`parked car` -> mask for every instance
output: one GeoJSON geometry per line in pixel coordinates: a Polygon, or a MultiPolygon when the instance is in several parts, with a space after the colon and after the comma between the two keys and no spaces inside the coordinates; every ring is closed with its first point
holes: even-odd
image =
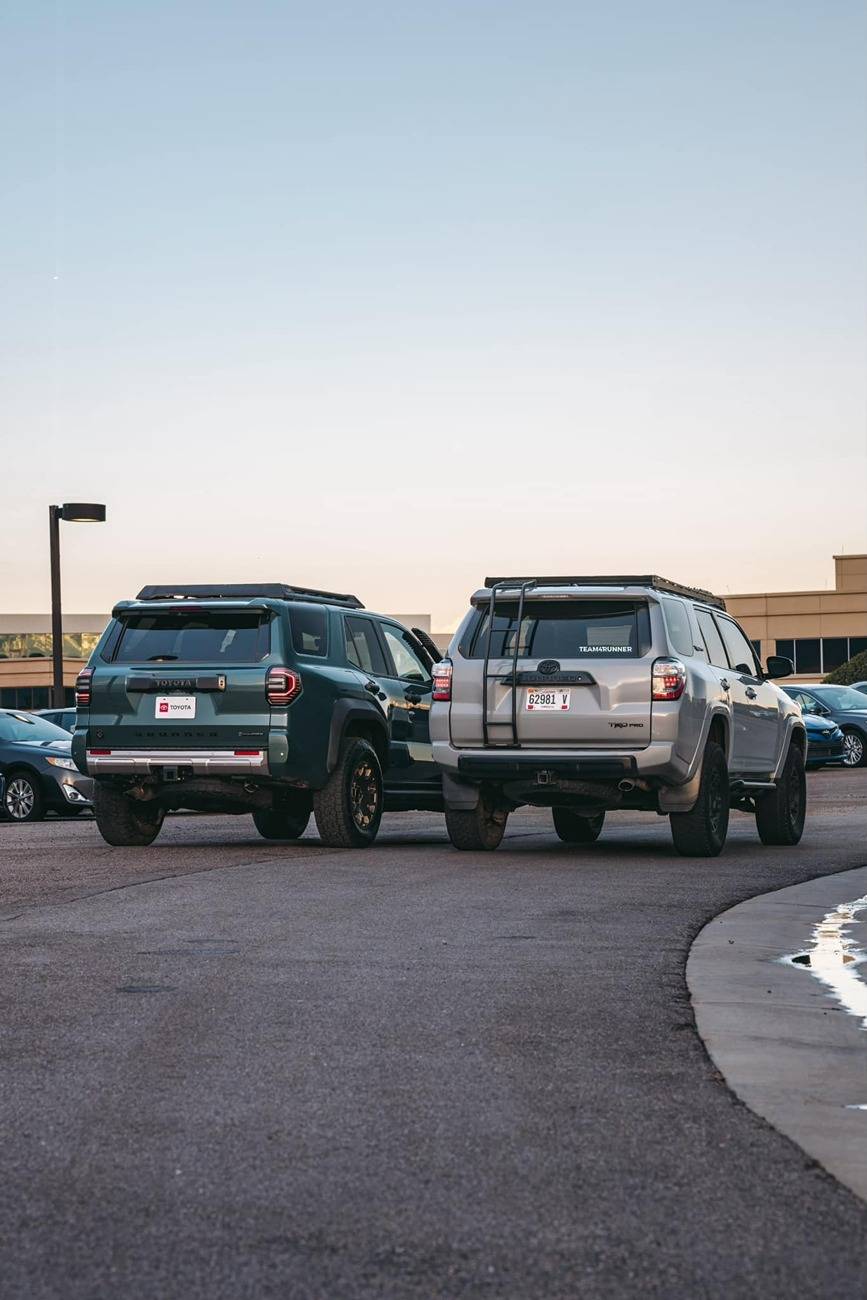
{"type": "Polygon", "coordinates": [[[844,754],[843,765],[850,768],[867,766],[867,696],[850,686],[820,685],[806,687],[793,684],[786,688],[788,695],[799,704],[804,715],[812,715],[825,718],[839,725],[843,733],[844,754]]]}
{"type": "Polygon", "coordinates": [[[157,836],[166,810],[181,808],[251,814],[265,839],[295,839],[304,832],[312,810],[323,843],[337,847],[363,847],[374,842],[383,810],[442,809],[441,781],[430,750],[429,721],[433,643],[390,618],[366,611],[356,597],[278,584],[200,586],[149,586],[133,601],[121,601],[76,686],[77,718],[72,744],[77,766],[95,779],[95,810],[99,831],[110,845],[147,845],[157,836]]]}
{"type": "Polygon", "coordinates": [[[844,734],[838,725],[816,714],[806,712],[804,719],[808,741],[806,759],[806,770],[814,770],[827,765],[842,765],[844,758],[844,734]]]}
{"type": "Polygon", "coordinates": [[[861,681],[852,684],[852,689],[856,690],[866,695],[867,695],[867,681],[861,681]]]}
{"type": "Polygon", "coordinates": [[[714,595],[651,576],[488,578],[471,599],[471,607],[441,661],[435,665],[431,728],[434,756],[442,771],[448,834],[460,849],[493,849],[500,843],[509,812],[522,804],[552,807],[555,831],[566,842],[587,844],[598,838],[608,809],[653,810],[669,816],[675,847],[684,855],[715,856],[725,843],[730,807],[753,812],[764,844],[796,844],[802,836],[806,807],[804,768],[806,732],[799,708],[767,678],[790,675],[791,660],[772,656],[764,674],[748,638],[714,595]]]}
{"type": "Polygon", "coordinates": [[[49,809],[64,815],[75,815],[92,806],[93,782],[78,771],[71,755],[71,740],[69,734],[45,719],[24,711],[0,709],[0,769],[5,781],[2,806],[5,817],[17,822],[40,821],[49,809]]]}
{"type": "Polygon", "coordinates": [[[70,734],[74,731],[76,711],[74,707],[65,707],[67,708],[35,710],[31,711],[37,716],[42,717],[70,734]]]}

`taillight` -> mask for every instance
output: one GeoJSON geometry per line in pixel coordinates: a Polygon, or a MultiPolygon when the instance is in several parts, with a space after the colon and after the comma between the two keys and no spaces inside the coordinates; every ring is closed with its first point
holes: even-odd
{"type": "Polygon", "coordinates": [[[274,706],[285,707],[295,700],[300,694],[302,690],[302,681],[299,674],[284,668],[271,667],[268,671],[266,679],[266,696],[269,703],[274,706]]]}
{"type": "Polygon", "coordinates": [[[452,681],[453,667],[450,660],[444,659],[433,666],[432,673],[433,682],[432,689],[432,701],[450,701],[452,681]]]}
{"type": "Polygon", "coordinates": [[[683,694],[686,683],[686,669],[684,664],[677,659],[656,659],[652,668],[652,700],[657,701],[671,701],[678,700],[683,694]]]}
{"type": "Polygon", "coordinates": [[[93,669],[88,667],[81,670],[78,674],[76,679],[74,691],[75,699],[75,704],[77,708],[89,708],[91,701],[91,681],[93,674],[93,669]]]}

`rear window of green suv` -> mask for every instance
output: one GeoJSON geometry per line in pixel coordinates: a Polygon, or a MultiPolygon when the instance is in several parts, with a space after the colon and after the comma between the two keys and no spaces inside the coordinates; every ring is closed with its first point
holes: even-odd
{"type": "Polygon", "coordinates": [[[120,634],[112,659],[120,663],[158,663],[162,662],[228,664],[256,663],[270,652],[271,616],[260,610],[201,609],[165,612],[134,613],[122,617],[120,634]]]}
{"type": "MultiPolygon", "coordinates": [[[[525,601],[519,630],[517,626],[518,605],[516,601],[497,601],[491,638],[491,654],[493,658],[513,657],[518,639],[518,658],[553,658],[560,660],[591,658],[631,658],[644,656],[650,645],[650,621],[646,603],[634,601],[598,601],[574,599],[561,601],[525,601]]],[[[489,613],[486,609],[478,618],[469,638],[469,657],[480,658],[486,653],[488,635],[489,613]]]]}

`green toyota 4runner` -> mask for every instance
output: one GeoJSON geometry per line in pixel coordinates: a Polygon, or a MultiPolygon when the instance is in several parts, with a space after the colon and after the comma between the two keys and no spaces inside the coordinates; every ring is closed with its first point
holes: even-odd
{"type": "Polygon", "coordinates": [[[79,769],[95,779],[94,806],[99,831],[108,843],[124,847],[152,843],[168,810],[183,808],[222,813],[251,813],[258,831],[267,839],[295,839],[302,834],[313,811],[322,842],[333,847],[362,847],[374,842],[383,810],[442,809],[441,782],[428,739],[432,663],[439,653],[426,634],[365,610],[356,597],[277,584],[144,587],[135,601],[121,601],[88,664],[77,679],[73,756],[79,769]]]}

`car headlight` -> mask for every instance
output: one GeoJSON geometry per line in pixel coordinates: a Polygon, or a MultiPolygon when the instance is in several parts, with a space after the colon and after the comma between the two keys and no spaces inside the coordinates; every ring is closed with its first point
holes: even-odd
{"type": "Polygon", "coordinates": [[[67,770],[76,771],[78,770],[75,763],[71,758],[50,756],[46,760],[48,764],[67,770]]]}

